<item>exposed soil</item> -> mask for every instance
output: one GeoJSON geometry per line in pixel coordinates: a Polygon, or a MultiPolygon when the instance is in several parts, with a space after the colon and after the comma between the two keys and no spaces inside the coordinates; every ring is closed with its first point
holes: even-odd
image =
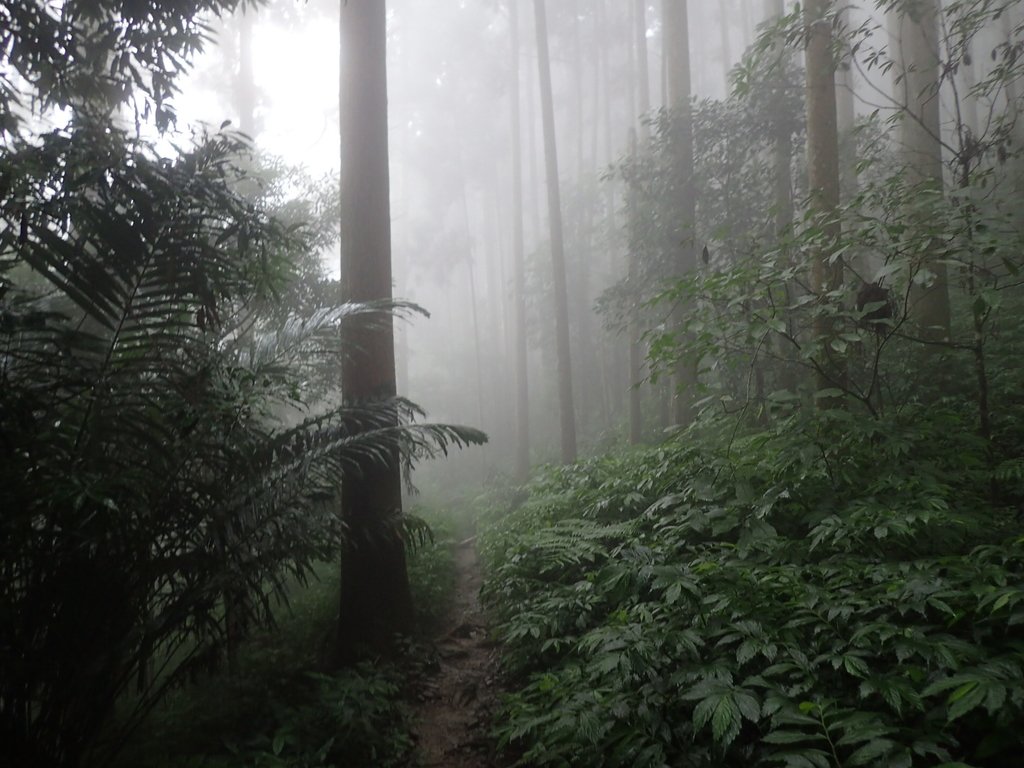
{"type": "Polygon", "coordinates": [[[446,622],[436,641],[440,668],[425,684],[422,703],[416,713],[417,765],[427,768],[498,768],[501,764],[495,757],[493,743],[488,734],[491,714],[495,706],[497,691],[497,652],[490,640],[478,597],[482,579],[474,538],[463,542],[456,547],[455,556],[457,572],[454,602],[446,622]]]}

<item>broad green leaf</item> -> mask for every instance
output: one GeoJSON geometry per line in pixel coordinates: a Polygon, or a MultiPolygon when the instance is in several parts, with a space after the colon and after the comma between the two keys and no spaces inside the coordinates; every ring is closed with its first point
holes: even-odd
{"type": "Polygon", "coordinates": [[[762,737],[762,741],[773,744],[790,744],[824,739],[824,736],[818,733],[806,733],[798,731],[774,730],[762,737]]]}
{"type": "Polygon", "coordinates": [[[887,739],[875,739],[856,750],[848,759],[849,765],[853,766],[872,765],[878,764],[879,759],[893,751],[897,744],[887,739]]]}
{"type": "Polygon", "coordinates": [[[966,714],[984,703],[986,696],[986,691],[984,687],[975,682],[965,684],[956,690],[949,698],[948,720],[953,721],[966,714]]]}
{"type": "Polygon", "coordinates": [[[738,734],[740,729],[740,713],[731,696],[725,695],[720,698],[715,707],[711,722],[713,736],[716,742],[726,746],[732,742],[738,734]]]}

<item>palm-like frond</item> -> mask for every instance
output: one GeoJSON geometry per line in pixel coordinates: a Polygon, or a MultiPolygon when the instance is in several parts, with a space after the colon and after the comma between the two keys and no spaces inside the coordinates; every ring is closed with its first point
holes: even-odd
{"type": "Polygon", "coordinates": [[[260,202],[240,195],[235,158],[244,145],[221,135],[170,161],[115,133],[80,126],[71,132],[55,132],[4,157],[0,200],[0,578],[0,721],[21,722],[18,738],[55,749],[46,758],[59,761],[88,742],[131,682],[141,681],[140,717],[164,687],[217,653],[224,636],[224,595],[232,595],[232,608],[253,622],[270,620],[271,597],[282,592],[285,574],[304,576],[315,560],[335,555],[346,534],[335,505],[341,479],[373,462],[411,461],[485,439],[472,429],[420,423],[421,411],[406,400],[330,404],[344,324],[391,322],[391,312],[415,312],[413,305],[345,304],[305,313],[261,312],[290,275],[291,255],[304,246],[303,231],[279,224],[260,202]],[[171,660],[159,676],[145,674],[152,660],[171,660]],[[299,421],[269,418],[283,408],[299,421]]]}

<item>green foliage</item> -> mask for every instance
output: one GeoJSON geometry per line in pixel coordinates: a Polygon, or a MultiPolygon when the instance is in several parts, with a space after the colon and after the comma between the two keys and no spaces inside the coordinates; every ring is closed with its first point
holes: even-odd
{"type": "MultiPolygon", "coordinates": [[[[1016,168],[1004,141],[1019,110],[1012,107],[975,137],[969,126],[955,125],[946,149],[955,190],[909,182],[880,120],[864,121],[846,143],[857,144],[856,180],[846,173],[838,239],[810,210],[809,200],[789,195],[802,127],[777,105],[797,98],[787,50],[804,40],[804,20],[797,9],[766,32],[735,73],[736,96],[694,108],[695,169],[687,180],[676,115],[662,115],[649,145],[619,165],[630,192],[626,230],[635,264],[629,278],[605,296],[604,308],[618,324],[641,321],[654,373],[699,361],[702,416],[668,445],[552,470],[531,486],[526,502],[495,508],[485,544],[491,571],[486,592],[501,619],[507,666],[516,686],[496,731],[526,765],[657,766],[1004,766],[1017,762],[1018,724],[1024,720],[1024,523],[1020,518],[1021,241],[1016,168]],[[673,255],[688,242],[709,245],[702,263],[669,285],[673,255]],[[949,295],[949,325],[925,325],[919,308],[930,291],[949,295]],[[699,203],[696,232],[681,232],[680,188],[692,181],[699,203]],[[842,265],[845,285],[812,289],[810,267],[842,265]]],[[[966,2],[946,4],[943,30],[951,56],[962,56],[982,28],[996,20],[1006,3],[966,2]]],[[[1020,28],[992,52],[996,67],[974,96],[1009,90],[1020,28]]],[[[865,30],[843,30],[836,54],[869,56],[868,68],[891,68],[888,54],[863,50],[865,30]]],[[[939,77],[951,80],[958,64],[950,62],[939,77]]]]}
{"type": "MultiPolygon", "coordinates": [[[[1016,193],[1020,170],[1007,139],[1019,111],[1008,107],[980,128],[959,121],[948,130],[948,175],[956,189],[944,190],[909,182],[889,130],[901,120],[899,108],[884,122],[877,114],[862,120],[843,138],[841,232],[837,240],[810,211],[802,184],[800,102],[802,74],[792,63],[803,38],[803,20],[799,9],[768,25],[733,74],[734,94],[723,102],[705,101],[694,106],[695,166],[687,180],[676,115],[661,114],[649,145],[620,164],[619,172],[629,189],[626,230],[636,266],[633,274],[605,295],[601,307],[618,327],[632,317],[645,329],[652,375],[671,370],[682,360],[700,364],[699,392],[686,394],[704,405],[744,411],[757,422],[805,403],[857,405],[872,413],[926,399],[969,397],[977,404],[979,431],[987,435],[1001,410],[992,399],[991,383],[1017,354],[1008,327],[1017,324],[1009,308],[1019,305],[1021,236],[1016,193]],[[949,296],[952,307],[951,329],[920,326],[918,314],[928,292],[949,296]],[[815,291],[807,277],[818,258],[843,266],[843,285],[837,290],[815,291]],[[704,261],[682,280],[666,281],[681,243],[707,248],[704,261]],[[692,182],[699,206],[695,232],[680,232],[679,188],[692,182]]],[[[943,41],[953,62],[938,75],[945,90],[973,45],[982,45],[1008,3],[970,2],[948,4],[944,11],[943,41]]],[[[837,52],[845,65],[887,70],[893,66],[891,51],[873,49],[873,23],[866,21],[861,28],[837,29],[837,52]]],[[[969,97],[976,100],[1011,91],[1020,28],[992,50],[993,66],[969,97]]],[[[953,89],[951,111],[960,116],[962,94],[953,89]]]]}
{"type": "Polygon", "coordinates": [[[334,386],[340,325],[380,321],[388,306],[337,305],[263,314],[258,308],[292,280],[291,256],[307,247],[301,227],[285,227],[262,202],[239,193],[247,172],[235,162],[245,145],[221,134],[174,159],[160,157],[149,147],[114,131],[84,126],[53,132],[5,157],[8,189],[0,205],[0,271],[4,350],[0,400],[3,569],[0,711],[15,752],[41,750],[72,765],[127,690],[138,688],[136,719],[171,685],[217,663],[231,632],[272,621],[271,605],[288,575],[303,580],[315,560],[333,557],[346,533],[334,509],[339,479],[364,461],[412,460],[482,437],[475,431],[412,422],[420,412],[405,400],[342,404],[334,386]]]}
{"type": "MultiPolygon", "coordinates": [[[[330,644],[336,625],[338,596],[338,564],[325,563],[314,566],[315,578],[305,585],[292,580],[286,585],[287,603],[275,607],[275,627],[255,633],[240,649],[237,674],[221,672],[175,690],[161,702],[113,763],[114,768],[305,768],[313,766],[351,767],[407,765],[413,746],[408,698],[418,681],[435,662],[433,654],[415,638],[402,646],[402,653],[388,661],[371,661],[338,671],[322,672],[322,650],[330,644]]],[[[432,630],[447,609],[454,579],[453,518],[428,508],[418,511],[416,544],[409,555],[409,575],[421,630],[432,630]]]]}
{"type": "Polygon", "coordinates": [[[171,694],[159,707],[114,765],[136,768],[237,768],[333,766],[402,765],[411,747],[408,714],[404,701],[409,674],[415,671],[415,656],[422,656],[421,649],[410,647],[408,657],[389,664],[364,664],[329,674],[318,671],[318,650],[326,645],[334,628],[338,596],[337,565],[318,566],[319,579],[306,587],[291,584],[289,609],[279,611],[279,627],[256,634],[241,650],[238,675],[221,674],[171,694]]]}
{"type": "Polygon", "coordinates": [[[395,722],[401,712],[396,703],[400,694],[401,677],[393,670],[380,670],[371,665],[363,665],[340,675],[313,675],[309,681],[316,687],[309,703],[288,710],[272,737],[260,737],[238,751],[248,766],[274,768],[304,768],[308,766],[324,765],[357,767],[367,765],[394,766],[404,764],[404,759],[412,745],[407,731],[398,729],[395,722]]]}
{"type": "MultiPolygon", "coordinates": [[[[340,480],[370,463],[400,460],[407,469],[416,458],[485,439],[475,430],[419,423],[420,409],[401,398],[345,403],[336,383],[343,325],[391,323],[391,314],[415,309],[387,304],[338,304],[336,290],[313,265],[326,242],[324,222],[337,202],[320,187],[318,200],[292,205],[279,170],[262,168],[244,138],[221,131],[184,148],[158,147],[114,123],[115,107],[135,102],[139,122],[153,109],[158,129],[166,128],[175,80],[205,36],[201,12],[230,12],[237,2],[167,3],[71,2],[0,4],[0,438],[0,732],[8,757],[20,764],[74,768],[101,746],[114,750],[168,691],[229,661],[244,634],[274,623],[274,603],[286,598],[288,583],[307,581],[315,562],[335,558],[348,533],[336,511],[340,480]]],[[[376,529],[412,535],[417,524],[399,517],[377,521],[376,529]]],[[[348,701],[344,691],[312,684],[324,700],[348,701]]]]}
{"type": "MultiPolygon", "coordinates": [[[[692,173],[686,166],[682,140],[684,116],[678,111],[660,110],[651,122],[651,137],[647,145],[620,160],[615,172],[626,185],[627,219],[624,232],[636,271],[603,294],[598,306],[611,326],[621,326],[633,312],[642,311],[645,327],[657,326],[666,313],[643,306],[660,293],[666,280],[678,276],[675,265],[681,245],[697,252],[707,245],[709,264],[722,265],[736,264],[751,253],[757,243],[775,232],[776,202],[775,165],[779,144],[785,148],[787,167],[801,154],[804,132],[801,72],[793,63],[793,57],[780,57],[777,52],[769,63],[747,58],[738,72],[744,97],[721,101],[705,99],[691,105],[694,156],[692,173]],[[686,184],[693,184],[697,217],[694,231],[686,231],[680,222],[679,202],[686,184]]],[[[792,174],[798,194],[803,188],[799,174],[792,174]]]]}
{"type": "Polygon", "coordinates": [[[977,766],[1007,765],[1015,753],[1016,725],[1024,715],[1024,530],[1013,509],[992,507],[983,446],[966,431],[963,414],[919,407],[883,422],[865,421],[837,411],[812,420],[794,416],[771,430],[735,439],[732,420],[691,431],[673,444],[554,470],[533,485],[523,506],[494,510],[484,546],[491,573],[485,595],[499,614],[509,672],[517,684],[497,729],[502,741],[522,751],[521,765],[640,765],[933,766],[954,761],[977,766]]]}
{"type": "Polygon", "coordinates": [[[428,508],[414,510],[413,515],[422,515],[422,524],[426,527],[418,545],[413,548],[408,557],[409,580],[413,595],[413,603],[417,616],[417,622],[421,629],[434,629],[444,617],[454,592],[456,573],[452,549],[456,539],[455,521],[449,516],[428,508]]]}
{"type": "Polygon", "coordinates": [[[153,2],[123,2],[119,0],[67,0],[63,3],[7,1],[0,2],[0,46],[6,66],[0,69],[0,132],[18,132],[29,108],[73,107],[80,111],[95,110],[97,114],[107,114],[117,105],[132,103],[138,120],[152,117],[162,129],[175,118],[169,99],[176,91],[175,77],[188,69],[192,57],[207,41],[210,31],[205,20],[208,14],[228,14],[246,0],[157,0],[153,2]]]}

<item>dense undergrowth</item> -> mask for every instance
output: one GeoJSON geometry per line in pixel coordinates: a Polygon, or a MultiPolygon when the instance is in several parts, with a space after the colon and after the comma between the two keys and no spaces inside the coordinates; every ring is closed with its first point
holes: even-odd
{"type": "MultiPolygon", "coordinates": [[[[254,637],[243,649],[236,674],[219,673],[179,690],[167,698],[114,764],[120,768],[306,768],[317,766],[356,768],[407,765],[412,751],[410,696],[434,662],[432,650],[417,637],[405,641],[403,653],[393,660],[370,659],[350,669],[330,670],[324,663],[337,620],[338,588],[337,565],[325,564],[317,569],[318,579],[305,586],[295,585],[289,605],[281,608],[277,627],[254,637]]],[[[410,580],[417,606],[419,627],[424,634],[432,630],[448,606],[453,589],[455,571],[451,548],[455,534],[452,520],[433,514],[426,514],[434,538],[409,553],[410,580]]]]}
{"type": "Polygon", "coordinates": [[[840,411],[787,420],[756,434],[736,438],[728,421],[720,434],[691,430],[668,444],[549,470],[521,496],[495,501],[483,543],[490,574],[485,595],[498,614],[507,667],[515,686],[496,731],[528,766],[791,766],[798,768],[857,766],[1003,766],[1019,764],[1020,726],[1024,719],[1024,527],[1018,510],[1023,466],[1018,459],[995,461],[973,433],[969,418],[948,409],[915,407],[878,422],[840,411]]]}

